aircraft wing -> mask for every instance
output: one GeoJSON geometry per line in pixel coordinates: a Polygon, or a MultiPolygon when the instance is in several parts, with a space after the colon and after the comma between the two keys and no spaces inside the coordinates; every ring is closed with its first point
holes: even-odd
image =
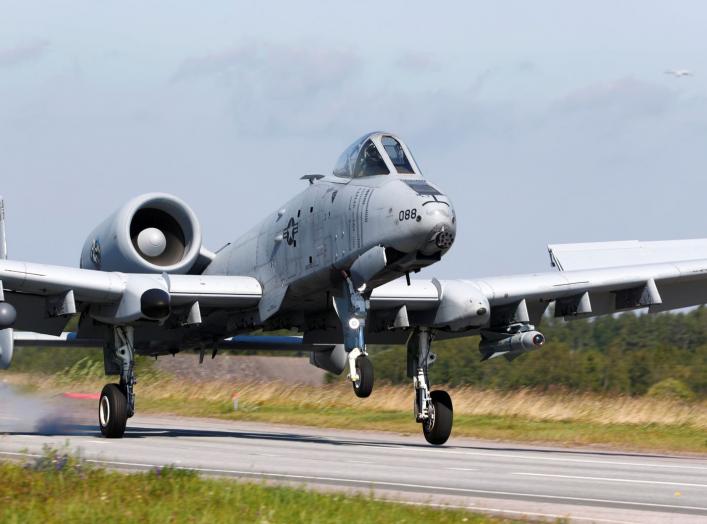
{"type": "Polygon", "coordinates": [[[263,294],[259,281],[250,277],[231,276],[144,274],[105,272],[67,267],[36,264],[0,259],[0,292],[4,292],[5,299],[17,309],[16,329],[55,335],[59,335],[66,323],[67,317],[87,306],[95,307],[104,322],[118,324],[130,323],[145,317],[143,297],[148,290],[159,290],[167,299],[170,307],[192,307],[196,304],[197,309],[215,307],[230,309],[243,309],[256,306],[263,294]]]}
{"type": "Polygon", "coordinates": [[[653,313],[707,303],[707,240],[663,242],[621,242],[557,245],[549,246],[552,263],[559,271],[468,280],[412,281],[410,287],[400,281],[376,288],[371,295],[371,308],[380,311],[405,307],[408,317],[415,317],[415,312],[434,311],[446,305],[448,310],[457,310],[457,316],[470,314],[466,327],[473,329],[494,329],[520,322],[538,324],[550,304],[554,304],[554,313],[557,317],[580,318],[644,308],[653,313]],[[469,308],[465,302],[474,301],[480,303],[485,299],[489,303],[488,319],[469,308]]]}
{"type": "Polygon", "coordinates": [[[555,317],[587,317],[647,307],[651,313],[707,303],[707,259],[689,261],[614,267],[489,278],[471,281],[480,288],[488,299],[492,309],[492,325],[499,309],[509,312],[527,307],[530,322],[539,323],[542,315],[550,303],[555,303],[555,317]]]}

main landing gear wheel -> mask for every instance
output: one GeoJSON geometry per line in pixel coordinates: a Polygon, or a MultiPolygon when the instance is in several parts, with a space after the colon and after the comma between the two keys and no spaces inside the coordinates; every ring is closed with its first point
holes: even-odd
{"type": "Polygon", "coordinates": [[[354,391],[357,397],[362,398],[369,397],[372,393],[374,381],[374,375],[373,366],[370,360],[364,355],[357,357],[355,362],[358,379],[352,382],[354,391]]]}
{"type": "Polygon", "coordinates": [[[125,432],[128,415],[128,405],[126,395],[118,384],[107,384],[102,390],[99,402],[99,424],[102,435],[107,438],[122,438],[125,432]]]}
{"type": "Polygon", "coordinates": [[[453,408],[452,401],[447,391],[437,390],[430,393],[430,397],[431,401],[429,417],[422,422],[424,436],[429,443],[435,445],[442,445],[447,441],[451,433],[453,422],[453,408]]]}
{"type": "Polygon", "coordinates": [[[415,399],[414,408],[415,420],[422,425],[423,433],[427,442],[433,445],[441,445],[447,442],[451,433],[453,422],[453,413],[452,400],[447,392],[439,390],[429,392],[429,367],[437,360],[431,349],[433,334],[428,327],[417,327],[408,341],[407,354],[407,375],[412,378],[415,391],[415,399]]]}

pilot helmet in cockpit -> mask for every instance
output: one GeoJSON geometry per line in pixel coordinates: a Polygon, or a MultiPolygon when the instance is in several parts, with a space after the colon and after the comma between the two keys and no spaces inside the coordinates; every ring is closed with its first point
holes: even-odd
{"type": "Polygon", "coordinates": [[[347,148],[339,158],[334,169],[334,175],[346,178],[355,178],[390,174],[405,175],[421,175],[406,146],[397,138],[392,135],[378,132],[380,133],[371,133],[362,137],[347,148]]]}

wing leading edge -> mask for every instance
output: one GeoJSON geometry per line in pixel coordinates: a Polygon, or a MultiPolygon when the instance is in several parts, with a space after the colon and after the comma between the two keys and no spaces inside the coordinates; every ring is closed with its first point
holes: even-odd
{"type": "Polygon", "coordinates": [[[492,313],[484,326],[471,322],[468,327],[488,328],[519,322],[538,324],[550,304],[554,303],[556,317],[580,318],[644,308],[653,313],[707,303],[707,257],[697,260],[675,260],[663,263],[653,263],[589,269],[494,277],[470,280],[412,281],[410,287],[397,282],[379,287],[371,295],[372,309],[377,310],[406,306],[413,310],[438,308],[444,299],[442,289],[461,288],[479,291],[487,300],[492,313]]]}
{"type": "Polygon", "coordinates": [[[202,308],[244,309],[256,307],[262,295],[262,289],[258,281],[252,277],[230,276],[146,274],[107,272],[4,260],[0,260],[0,290],[4,291],[6,300],[18,310],[15,328],[52,335],[59,335],[66,323],[66,319],[86,307],[91,307],[93,316],[104,322],[111,324],[129,323],[145,317],[143,298],[146,292],[158,290],[165,295],[171,306],[190,306],[198,311],[202,308]]]}

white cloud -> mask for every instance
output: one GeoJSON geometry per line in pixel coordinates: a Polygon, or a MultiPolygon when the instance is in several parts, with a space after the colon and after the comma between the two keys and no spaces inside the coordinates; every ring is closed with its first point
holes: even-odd
{"type": "Polygon", "coordinates": [[[402,70],[415,73],[432,72],[436,72],[442,69],[441,63],[429,53],[412,51],[408,51],[401,54],[394,62],[395,66],[402,70]]]}
{"type": "Polygon", "coordinates": [[[230,48],[186,59],[180,65],[172,76],[172,81],[177,82],[211,77],[224,81],[228,84],[246,83],[255,88],[264,88],[269,95],[284,98],[301,96],[306,94],[315,95],[320,92],[336,88],[356,74],[360,65],[360,59],[351,51],[327,47],[321,44],[311,43],[292,45],[281,45],[265,43],[244,43],[230,48]]]}
{"type": "Polygon", "coordinates": [[[623,118],[652,117],[658,116],[666,112],[677,98],[677,93],[665,87],[635,79],[630,76],[612,81],[590,85],[576,90],[558,100],[556,106],[559,110],[571,113],[586,112],[592,113],[599,112],[623,118]]]}
{"type": "Polygon", "coordinates": [[[35,61],[39,59],[45,54],[49,47],[49,42],[46,40],[35,40],[26,42],[10,48],[0,49],[0,68],[8,68],[35,61]]]}

